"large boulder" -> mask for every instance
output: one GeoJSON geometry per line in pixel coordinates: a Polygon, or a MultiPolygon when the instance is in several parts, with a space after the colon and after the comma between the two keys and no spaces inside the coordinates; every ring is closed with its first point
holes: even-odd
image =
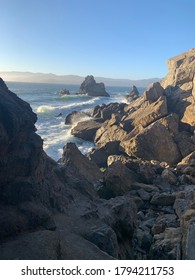
{"type": "Polygon", "coordinates": [[[73,135],[76,137],[80,138],[87,141],[93,141],[96,133],[98,129],[102,126],[102,123],[100,122],[98,122],[92,119],[84,121],[82,121],[77,124],[77,125],[72,128],[71,133],[73,135]]]}
{"type": "Polygon", "coordinates": [[[129,114],[122,119],[122,123],[124,124],[124,128],[125,126],[126,128],[128,123],[135,127],[141,124],[143,127],[147,127],[148,125],[165,116],[168,114],[167,106],[166,97],[162,96],[152,103],[151,104],[145,103],[145,106],[141,106],[140,108],[136,110],[132,110],[129,114]]]}
{"type": "Polygon", "coordinates": [[[97,131],[95,135],[94,141],[98,147],[102,147],[103,146],[107,143],[111,141],[121,141],[126,137],[127,133],[120,125],[120,120],[114,115],[112,115],[112,118],[108,121],[105,122],[97,131]]]}
{"type": "Polygon", "coordinates": [[[170,164],[176,163],[180,161],[181,157],[180,153],[172,137],[169,132],[161,123],[155,122],[150,125],[137,135],[135,137],[128,139],[128,135],[121,144],[125,151],[129,156],[133,156],[144,159],[149,160],[157,160],[161,162],[164,161],[170,164]]]}
{"type": "Polygon", "coordinates": [[[105,182],[105,188],[109,190],[113,197],[116,196],[122,195],[130,190],[130,189],[132,185],[136,180],[137,178],[135,173],[127,168],[121,161],[115,161],[117,162],[113,162],[107,169],[104,176],[105,182]]]}
{"type": "Polygon", "coordinates": [[[116,155],[121,154],[120,149],[120,145],[119,147],[120,142],[118,141],[112,141],[107,143],[106,142],[105,146],[99,147],[101,148],[93,149],[88,155],[89,159],[93,161],[100,167],[106,167],[107,165],[107,160],[110,155],[116,155]]]}
{"type": "Polygon", "coordinates": [[[159,82],[155,82],[157,83],[154,83],[150,85],[149,86],[144,93],[144,99],[145,101],[154,102],[158,100],[158,99],[164,95],[164,90],[162,86],[161,86],[159,82]]]}
{"type": "Polygon", "coordinates": [[[100,118],[104,120],[104,121],[109,120],[112,116],[112,114],[119,115],[117,114],[122,114],[124,109],[126,105],[125,103],[112,103],[108,104],[104,104],[95,106],[92,112],[93,119],[94,118],[100,118]]]}
{"type": "Polygon", "coordinates": [[[102,83],[97,83],[92,75],[88,76],[87,76],[81,85],[79,90],[79,94],[88,94],[90,96],[102,96],[109,97],[109,95],[106,91],[105,89],[105,85],[102,83]]]}

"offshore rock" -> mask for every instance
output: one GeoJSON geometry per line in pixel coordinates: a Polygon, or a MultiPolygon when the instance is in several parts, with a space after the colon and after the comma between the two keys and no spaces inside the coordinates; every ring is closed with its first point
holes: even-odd
{"type": "Polygon", "coordinates": [[[127,97],[127,101],[130,102],[131,102],[139,97],[139,92],[136,86],[134,84],[133,87],[131,91],[127,97]]]}
{"type": "Polygon", "coordinates": [[[79,94],[88,94],[90,96],[102,96],[109,97],[109,95],[106,91],[105,89],[105,85],[102,83],[97,83],[92,75],[88,76],[87,76],[84,81],[81,85],[79,90],[79,94]]]}

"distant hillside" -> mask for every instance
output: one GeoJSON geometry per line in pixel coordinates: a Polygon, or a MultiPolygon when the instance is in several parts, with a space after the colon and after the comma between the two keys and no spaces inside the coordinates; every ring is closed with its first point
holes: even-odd
{"type": "MultiPolygon", "coordinates": [[[[14,72],[0,72],[0,77],[1,77],[6,81],[23,82],[44,83],[49,83],[70,84],[74,84],[78,85],[82,83],[85,77],[83,77],[75,75],[57,75],[50,73],[44,74],[46,73],[40,73],[22,72],[18,72],[12,71],[14,72]]],[[[116,79],[101,77],[95,77],[96,81],[98,82],[102,82],[107,86],[130,86],[135,85],[139,87],[145,87],[149,85],[149,84],[160,80],[159,78],[144,79],[140,80],[120,79],[116,79]]]]}

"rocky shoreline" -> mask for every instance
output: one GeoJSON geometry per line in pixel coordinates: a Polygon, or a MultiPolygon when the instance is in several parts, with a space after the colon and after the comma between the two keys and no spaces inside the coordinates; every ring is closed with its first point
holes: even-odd
{"type": "MultiPolygon", "coordinates": [[[[195,243],[193,237],[195,233],[195,91],[195,48],[168,61],[169,73],[161,83],[153,83],[140,98],[135,87],[130,94],[127,103],[113,103],[106,105],[96,106],[86,121],[79,122],[72,130],[72,134],[85,140],[95,142],[96,148],[86,156],[82,155],[73,142],[64,147],[62,159],[57,163],[47,156],[43,150],[41,138],[35,133],[36,116],[28,104],[9,91],[4,82],[0,79],[0,129],[1,133],[0,144],[0,179],[1,183],[0,202],[0,259],[160,259],[195,259],[195,243]]],[[[85,113],[73,112],[65,121],[70,124],[85,113]]]]}

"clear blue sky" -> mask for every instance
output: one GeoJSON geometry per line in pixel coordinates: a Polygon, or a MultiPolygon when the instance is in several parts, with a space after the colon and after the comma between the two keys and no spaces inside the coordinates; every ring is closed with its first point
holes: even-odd
{"type": "Polygon", "coordinates": [[[0,0],[0,23],[1,29],[0,36],[0,71],[26,71],[62,74],[86,75],[91,74],[105,77],[139,79],[143,78],[162,77],[167,73],[166,63],[167,59],[191,48],[195,47],[195,0],[83,0],[0,0]]]}

